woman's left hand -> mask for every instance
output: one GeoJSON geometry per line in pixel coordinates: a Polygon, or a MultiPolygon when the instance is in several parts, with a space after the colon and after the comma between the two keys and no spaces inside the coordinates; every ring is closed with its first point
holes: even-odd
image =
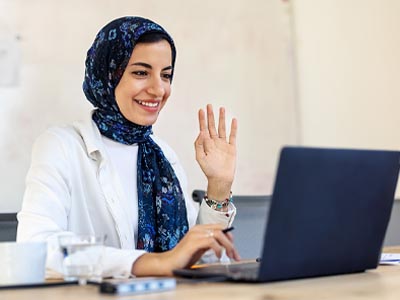
{"type": "Polygon", "coordinates": [[[232,119],[229,137],[228,139],[225,126],[225,108],[219,108],[218,132],[217,130],[212,106],[208,103],[207,108],[207,121],[204,110],[199,110],[199,120],[200,132],[195,142],[196,159],[208,180],[208,189],[207,187],[208,196],[214,199],[224,199],[228,197],[230,192],[232,183],[234,178],[236,163],[236,145],[237,123],[237,119],[232,119]]]}

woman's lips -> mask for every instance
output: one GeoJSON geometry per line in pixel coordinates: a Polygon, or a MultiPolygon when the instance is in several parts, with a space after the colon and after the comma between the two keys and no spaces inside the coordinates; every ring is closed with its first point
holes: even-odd
{"type": "Polygon", "coordinates": [[[160,101],[155,101],[137,100],[135,98],[135,102],[139,104],[142,108],[148,111],[154,111],[158,110],[159,104],[160,106],[160,101]]]}

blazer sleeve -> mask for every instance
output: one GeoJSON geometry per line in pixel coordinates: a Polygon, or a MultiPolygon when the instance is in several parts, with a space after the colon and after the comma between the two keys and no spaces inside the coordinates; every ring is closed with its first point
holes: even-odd
{"type": "MultiPolygon", "coordinates": [[[[37,139],[33,147],[31,165],[26,178],[26,187],[21,211],[17,215],[18,220],[17,237],[17,242],[30,241],[47,241],[46,277],[61,277],[62,271],[62,257],[58,243],[58,236],[63,235],[73,235],[74,233],[68,230],[68,214],[71,206],[70,183],[71,174],[68,161],[68,153],[65,139],[61,140],[61,135],[56,131],[48,130],[37,139]]],[[[140,250],[121,249],[113,247],[104,247],[103,256],[103,276],[126,277],[130,276],[132,263],[146,251],[140,250]]]]}

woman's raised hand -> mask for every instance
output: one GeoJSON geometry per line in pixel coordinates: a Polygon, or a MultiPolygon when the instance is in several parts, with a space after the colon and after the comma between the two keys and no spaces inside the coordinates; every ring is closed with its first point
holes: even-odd
{"type": "Polygon", "coordinates": [[[237,119],[232,119],[229,137],[227,135],[225,123],[225,109],[220,107],[219,112],[218,129],[217,129],[212,106],[208,104],[206,113],[201,109],[198,114],[199,122],[200,132],[195,142],[196,159],[208,180],[208,186],[207,191],[209,197],[218,200],[222,200],[228,197],[230,192],[232,183],[234,178],[236,163],[236,149],[237,119]]]}

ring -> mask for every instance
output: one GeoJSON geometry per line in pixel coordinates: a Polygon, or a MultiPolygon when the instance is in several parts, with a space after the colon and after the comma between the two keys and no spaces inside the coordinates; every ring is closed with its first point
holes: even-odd
{"type": "Polygon", "coordinates": [[[208,229],[207,231],[206,229],[207,237],[214,237],[214,230],[210,229],[208,229]]]}

